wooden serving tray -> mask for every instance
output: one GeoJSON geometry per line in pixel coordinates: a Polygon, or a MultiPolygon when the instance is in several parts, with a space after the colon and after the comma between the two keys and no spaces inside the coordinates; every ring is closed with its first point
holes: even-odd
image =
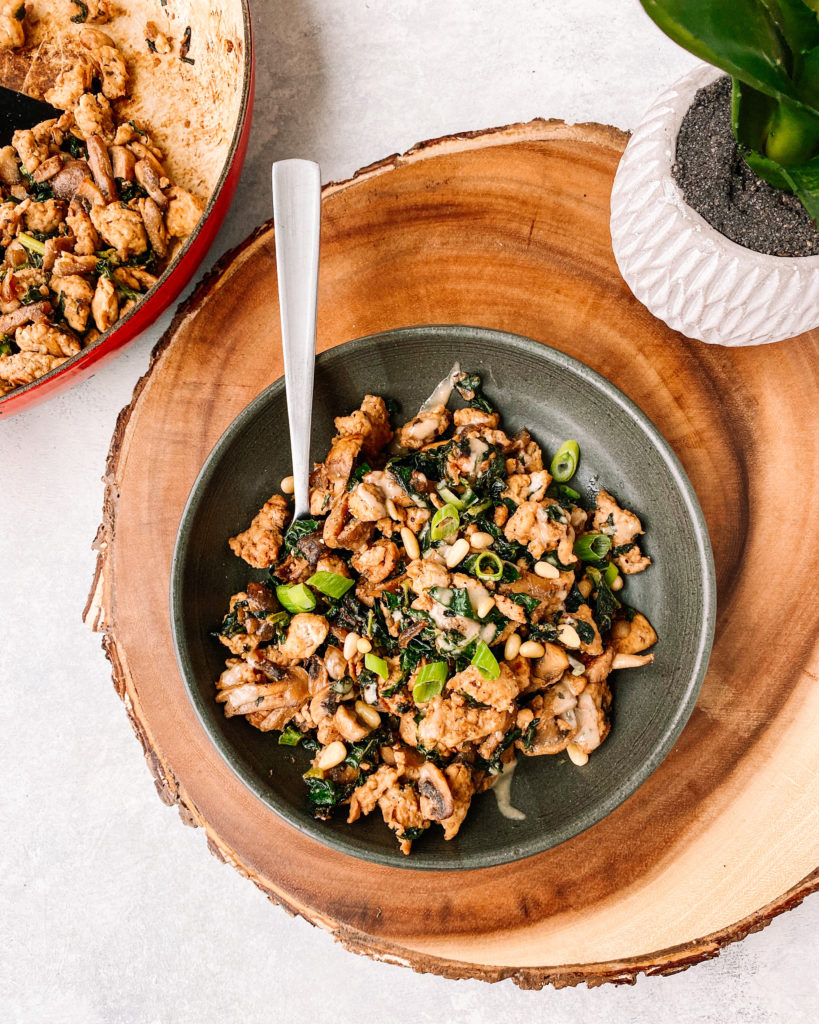
{"type": "Polygon", "coordinates": [[[272,225],[265,225],[219,264],[177,315],[117,425],[109,456],[104,514],[96,544],[100,557],[85,620],[102,635],[114,678],[163,800],[205,831],[212,851],[252,879],[272,900],[326,929],[353,951],[453,977],[512,978],[525,987],[632,980],[637,973],[671,973],[716,953],[819,888],[819,577],[814,564],[819,473],[815,395],[819,392],[819,332],[760,349],[714,349],[671,332],[634,300],[616,270],[608,230],[610,186],[627,136],[607,126],[537,122],[423,144],[324,189],[318,337],[320,349],[388,328],[425,322],[490,326],[540,339],[590,364],[627,393],[659,426],[681,459],[699,495],[711,533],[718,575],[719,611],[715,648],[700,700],[676,747],[652,777],[605,821],[560,847],[514,865],[462,873],[407,872],[362,862],[322,847],[278,819],[233,777],[198,724],[175,666],[168,610],[169,571],[176,530],[190,486],[214,442],[243,407],[281,373],[272,225]]]}

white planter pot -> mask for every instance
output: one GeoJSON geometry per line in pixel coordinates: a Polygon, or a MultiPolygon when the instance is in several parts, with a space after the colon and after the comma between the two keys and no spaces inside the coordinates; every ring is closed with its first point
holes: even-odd
{"type": "Polygon", "coordinates": [[[705,342],[733,346],[765,344],[792,337],[819,325],[819,257],[780,257],[761,254],[737,244],[714,229],[686,203],[671,174],[680,124],[697,91],[723,73],[706,64],[688,73],[657,100],[630,139],[617,171],[611,195],[611,233],[615,259],[630,290],[652,313],[674,329],[705,342]]]}

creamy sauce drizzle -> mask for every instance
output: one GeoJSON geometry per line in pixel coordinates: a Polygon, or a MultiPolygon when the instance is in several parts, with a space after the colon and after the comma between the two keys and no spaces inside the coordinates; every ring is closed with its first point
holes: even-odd
{"type": "Polygon", "coordinates": [[[461,371],[459,363],[456,362],[449,373],[436,387],[432,393],[420,407],[419,413],[432,409],[436,407],[446,405],[451,395],[455,379],[461,371]]]}
{"type": "Polygon", "coordinates": [[[526,820],[526,814],[511,805],[511,788],[513,775],[518,763],[515,759],[503,768],[505,769],[491,790],[496,798],[499,812],[508,819],[515,820],[526,820]]]}

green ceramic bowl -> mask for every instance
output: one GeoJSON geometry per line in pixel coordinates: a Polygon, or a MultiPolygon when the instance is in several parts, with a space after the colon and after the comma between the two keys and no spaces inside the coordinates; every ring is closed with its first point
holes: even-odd
{"type": "Polygon", "coordinates": [[[614,674],[613,726],[609,737],[583,768],[573,766],[566,755],[522,759],[512,781],[511,803],[527,815],[523,821],[502,816],[492,792],[477,797],[457,837],[447,843],[433,826],[405,858],[377,812],[354,824],[315,821],[307,809],[301,776],[309,764],[306,752],[277,744],[277,733],[262,734],[240,718],[225,719],[215,688],[227,651],[213,636],[233,593],[243,589],[250,578],[264,578],[230,553],[227,538],[241,531],[290,470],[288,423],[283,378],[269,387],[239,415],[213,449],[193,487],[180,525],[172,571],[172,621],[179,667],[195,711],[224,760],[257,797],[299,830],[344,853],[393,866],[421,869],[472,869],[505,863],[546,850],[597,824],[641,785],[670,750],[692,711],[708,662],[715,616],[714,570],[707,532],[694,491],[674,453],[651,422],[613,385],[580,362],[529,339],[480,328],[453,326],[427,326],[401,329],[347,343],[317,357],[311,455],[319,461],[329,448],[334,417],[357,407],[366,392],[395,398],[405,419],[411,417],[457,359],[463,368],[480,373],[509,433],[526,426],[548,452],[568,437],[578,440],[583,457],[573,485],[589,497],[600,483],[641,516],[646,532],[644,547],[654,563],[647,572],[628,579],[628,601],[648,615],[660,637],[652,666],[614,674]]]}

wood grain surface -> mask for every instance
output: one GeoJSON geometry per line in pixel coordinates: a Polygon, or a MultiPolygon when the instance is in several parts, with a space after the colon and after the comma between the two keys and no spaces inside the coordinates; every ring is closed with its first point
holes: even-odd
{"type": "Polygon", "coordinates": [[[718,577],[718,619],[713,659],[695,712],[673,751],[648,782],[601,824],[557,848],[513,865],[468,873],[407,872],[357,861],[316,844],[278,819],[235,780],[196,721],[175,666],[168,611],[169,570],[177,525],[192,482],[215,440],[251,399],[281,374],[272,225],[265,225],[218,265],[175,319],[118,423],[109,459],[98,568],[85,620],[102,634],[114,678],[163,799],[207,833],[209,847],[287,909],[320,926],[357,952],[454,977],[512,978],[526,987],[632,980],[638,972],[669,973],[711,956],[819,887],[819,579],[811,554],[819,533],[810,510],[819,493],[815,395],[819,386],[819,334],[748,351],[711,348],[671,332],[633,299],[616,270],[608,229],[610,186],[626,137],[611,127],[539,121],[420,145],[324,190],[318,338],[320,350],[382,329],[422,323],[465,323],[501,329],[540,339],[586,362],[613,381],[654,420],[679,455],[698,493],[711,532],[718,577]]]}

